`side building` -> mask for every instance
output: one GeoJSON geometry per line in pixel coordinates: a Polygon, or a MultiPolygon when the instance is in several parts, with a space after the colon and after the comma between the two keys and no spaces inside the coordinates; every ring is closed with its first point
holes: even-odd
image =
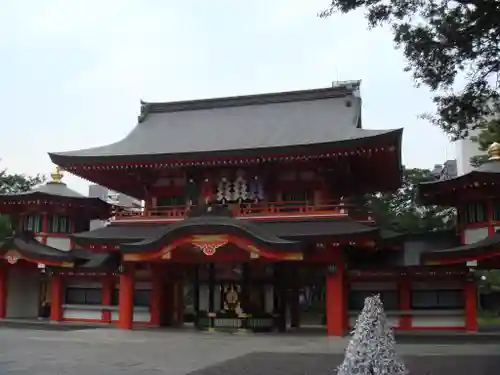
{"type": "MultiPolygon", "coordinates": [[[[62,181],[62,172],[58,169],[51,175],[52,181],[24,193],[0,195],[0,214],[10,216],[13,235],[0,244],[0,254],[2,258],[0,262],[0,318],[37,318],[50,316],[52,320],[59,320],[63,318],[64,301],[73,288],[77,294],[82,290],[77,284],[77,280],[63,283],[62,279],[50,271],[51,267],[62,268],[91,267],[99,261],[94,254],[87,251],[76,251],[71,233],[89,230],[90,221],[96,219],[106,219],[111,215],[112,207],[100,199],[86,197],[69,188],[62,181]]],[[[66,311],[66,317],[70,317],[70,311],[66,311]]]]}
{"type": "Polygon", "coordinates": [[[474,270],[479,269],[491,270],[500,268],[500,144],[494,142],[488,149],[488,161],[468,173],[451,179],[422,184],[419,188],[419,199],[423,204],[456,207],[458,214],[458,227],[461,241],[461,245],[435,251],[428,251],[422,254],[422,259],[425,264],[442,266],[461,265],[466,264],[469,269],[469,281],[464,286],[471,291],[466,295],[469,300],[467,306],[466,317],[469,327],[476,323],[476,294],[471,290],[475,289],[474,280],[474,270]]]}

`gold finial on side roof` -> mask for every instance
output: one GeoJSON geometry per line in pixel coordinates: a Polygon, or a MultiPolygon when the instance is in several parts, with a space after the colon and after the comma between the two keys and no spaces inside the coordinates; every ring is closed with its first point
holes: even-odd
{"type": "Polygon", "coordinates": [[[64,176],[63,171],[60,167],[56,167],[54,171],[51,173],[52,183],[61,183],[62,179],[64,176]]]}

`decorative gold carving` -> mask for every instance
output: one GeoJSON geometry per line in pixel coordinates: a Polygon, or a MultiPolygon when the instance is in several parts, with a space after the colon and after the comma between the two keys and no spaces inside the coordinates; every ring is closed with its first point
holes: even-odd
{"type": "Polygon", "coordinates": [[[241,291],[241,287],[238,285],[231,284],[224,286],[224,301],[223,310],[228,311],[234,312],[237,314],[241,314],[244,312],[241,308],[241,304],[240,300],[239,295],[241,291]]]}
{"type": "Polygon", "coordinates": [[[212,256],[216,253],[217,249],[227,244],[229,240],[227,235],[193,235],[191,242],[193,246],[197,247],[207,256],[212,256]]]}
{"type": "Polygon", "coordinates": [[[496,142],[493,142],[489,147],[487,151],[488,155],[490,161],[496,160],[500,160],[500,144],[496,142]]]}

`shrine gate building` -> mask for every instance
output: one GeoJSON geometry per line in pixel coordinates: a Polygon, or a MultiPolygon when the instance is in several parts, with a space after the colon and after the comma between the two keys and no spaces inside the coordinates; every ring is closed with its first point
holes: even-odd
{"type": "MultiPolygon", "coordinates": [[[[416,237],[381,230],[363,198],[369,193],[394,191],[401,186],[401,129],[381,130],[363,129],[358,81],[320,89],[212,99],[162,103],[142,102],[137,125],[124,139],[110,145],[77,151],[49,153],[53,162],[67,172],[144,201],[143,210],[113,207],[98,199],[77,197],[65,191],[34,192],[0,198],[0,212],[14,216],[15,232],[0,248],[4,259],[0,274],[0,318],[26,314],[9,314],[14,289],[8,287],[19,270],[48,287],[43,294],[35,281],[28,286],[37,302],[42,293],[50,303],[50,319],[57,321],[77,321],[115,324],[122,329],[131,329],[134,325],[181,326],[189,322],[204,330],[244,330],[261,331],[294,329],[313,322],[324,326],[328,335],[341,336],[351,328],[366,296],[380,292],[391,324],[399,330],[475,330],[476,290],[471,266],[465,261],[425,264],[435,251],[460,245],[458,233],[437,233],[416,237]],[[109,226],[89,231],[87,223],[94,218],[110,218],[109,226]],[[56,229],[55,217],[65,217],[64,236],[56,229]],[[63,247],[51,238],[67,239],[63,247]]],[[[436,188],[429,186],[420,191],[426,197],[436,188]]],[[[52,184],[63,185],[58,176],[52,184]]]]}

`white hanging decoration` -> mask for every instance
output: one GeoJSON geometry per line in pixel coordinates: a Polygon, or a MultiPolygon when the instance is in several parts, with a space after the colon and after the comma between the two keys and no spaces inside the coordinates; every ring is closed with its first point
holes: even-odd
{"type": "Polygon", "coordinates": [[[248,190],[247,183],[243,176],[239,175],[236,179],[234,183],[234,194],[233,199],[236,201],[241,200],[243,201],[248,199],[248,190]]]}
{"type": "Polygon", "coordinates": [[[226,177],[222,177],[217,187],[217,189],[216,198],[218,202],[226,202],[230,201],[231,195],[231,185],[230,181],[228,181],[226,177]]]}

